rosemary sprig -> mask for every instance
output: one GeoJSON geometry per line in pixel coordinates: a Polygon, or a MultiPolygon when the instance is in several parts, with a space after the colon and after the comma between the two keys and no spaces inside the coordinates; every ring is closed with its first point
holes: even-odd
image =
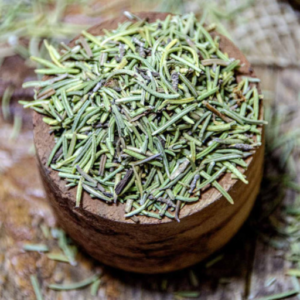
{"type": "Polygon", "coordinates": [[[50,284],[49,283],[48,288],[55,290],[70,290],[79,289],[87,286],[92,284],[99,279],[99,275],[93,275],[92,277],[88,278],[76,283],[62,284],[50,284]]]}
{"type": "Polygon", "coordinates": [[[40,288],[37,277],[35,276],[37,275],[30,275],[30,279],[32,286],[34,290],[35,295],[37,300],[43,300],[43,298],[40,288]]]}

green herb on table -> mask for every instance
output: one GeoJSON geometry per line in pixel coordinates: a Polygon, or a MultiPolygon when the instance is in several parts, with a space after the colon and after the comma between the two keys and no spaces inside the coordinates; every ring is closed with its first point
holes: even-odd
{"type": "Polygon", "coordinates": [[[99,275],[94,275],[91,277],[76,283],[62,284],[50,284],[49,283],[48,288],[55,290],[71,290],[83,288],[87,286],[92,284],[99,279],[99,275]]]}
{"type": "Polygon", "coordinates": [[[37,275],[31,275],[30,278],[31,283],[34,290],[35,295],[37,300],[43,300],[43,298],[40,288],[37,277],[35,276],[37,275]]]}
{"type": "Polygon", "coordinates": [[[23,247],[24,250],[27,251],[31,251],[44,252],[48,252],[49,250],[48,246],[44,244],[24,244],[23,247]]]}
{"type": "Polygon", "coordinates": [[[175,292],[174,294],[176,298],[176,299],[189,298],[198,298],[200,296],[200,292],[194,291],[177,291],[179,292],[175,292]]]}

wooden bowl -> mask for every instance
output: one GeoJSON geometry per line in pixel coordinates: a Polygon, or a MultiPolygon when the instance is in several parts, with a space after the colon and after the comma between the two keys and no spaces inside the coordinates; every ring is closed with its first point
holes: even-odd
{"type": "MultiPolygon", "coordinates": [[[[199,262],[227,243],[238,230],[248,216],[258,193],[262,176],[264,146],[259,147],[253,156],[247,160],[249,168],[244,172],[250,182],[247,186],[239,180],[233,180],[229,174],[224,175],[219,182],[231,195],[235,202],[232,206],[216,189],[210,188],[203,192],[200,201],[190,205],[186,205],[180,212],[180,223],[166,218],[160,220],[144,217],[139,217],[140,223],[136,224],[129,220],[124,218],[124,205],[120,204],[111,206],[97,200],[93,200],[88,194],[84,193],[81,208],[75,209],[76,188],[70,190],[65,187],[66,182],[58,177],[58,173],[45,165],[54,144],[54,136],[49,134],[49,126],[43,122],[40,114],[34,112],[34,135],[39,168],[43,183],[49,200],[63,229],[94,258],[108,265],[130,271],[145,273],[158,273],[178,270],[199,262]]],[[[239,75],[255,76],[248,61],[235,45],[222,35],[219,47],[231,57],[238,59],[243,63],[239,75]]],[[[124,16],[106,21],[91,28],[89,32],[95,35],[102,35],[102,29],[114,29],[119,22],[125,21],[124,16]]],[[[153,22],[158,19],[163,19],[168,15],[165,13],[140,13],[139,16],[153,22]]],[[[263,113],[261,104],[260,111],[260,118],[263,113]]]]}

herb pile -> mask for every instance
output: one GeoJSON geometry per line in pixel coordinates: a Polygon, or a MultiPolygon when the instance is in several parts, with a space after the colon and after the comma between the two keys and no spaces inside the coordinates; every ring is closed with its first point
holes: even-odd
{"type": "Polygon", "coordinates": [[[29,107],[44,115],[43,121],[48,124],[55,135],[56,144],[49,157],[48,163],[67,183],[67,187],[77,187],[76,207],[80,206],[83,190],[96,198],[109,203],[126,203],[125,217],[138,221],[137,214],[160,219],[164,217],[179,219],[180,208],[189,203],[198,201],[203,189],[211,185],[215,188],[232,204],[232,199],[217,180],[228,171],[235,178],[247,182],[239,167],[247,168],[246,158],[252,155],[261,140],[259,125],[266,123],[259,119],[259,102],[261,98],[256,87],[257,78],[244,78],[238,83],[236,79],[236,72],[240,65],[239,61],[229,57],[219,49],[219,37],[209,34],[212,29],[198,22],[193,14],[182,16],[168,16],[165,20],[150,23],[128,13],[131,20],[119,25],[118,29],[106,32],[104,36],[94,36],[84,30],[72,48],[63,44],[64,49],[59,52],[52,46],[45,43],[52,61],[34,57],[33,59],[45,68],[35,70],[39,74],[52,75],[46,81],[25,82],[24,87],[37,86],[34,102],[21,101],[25,108],[29,107]]]}

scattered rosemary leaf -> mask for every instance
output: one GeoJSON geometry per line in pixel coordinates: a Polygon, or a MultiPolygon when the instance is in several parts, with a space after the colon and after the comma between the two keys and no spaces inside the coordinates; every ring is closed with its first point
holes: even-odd
{"type": "Polygon", "coordinates": [[[48,252],[49,250],[48,246],[44,244],[24,244],[23,247],[24,250],[27,251],[31,251],[44,252],[48,252]]]}
{"type": "Polygon", "coordinates": [[[55,290],[73,290],[83,288],[93,283],[97,280],[99,279],[99,275],[95,275],[82,281],[76,283],[62,284],[50,284],[49,283],[48,288],[55,290]]]}
{"type": "Polygon", "coordinates": [[[30,280],[35,293],[36,299],[39,300],[43,300],[43,298],[39,285],[36,275],[30,275],[30,280]]]}
{"type": "Polygon", "coordinates": [[[198,298],[200,296],[200,292],[194,291],[177,291],[179,292],[175,292],[174,295],[177,296],[184,298],[198,298]]]}

